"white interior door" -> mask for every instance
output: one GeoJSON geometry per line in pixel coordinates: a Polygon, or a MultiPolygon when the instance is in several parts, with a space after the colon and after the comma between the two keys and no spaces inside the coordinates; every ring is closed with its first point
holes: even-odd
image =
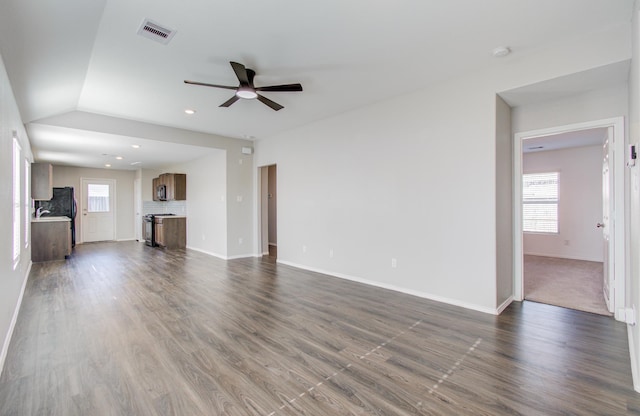
{"type": "Polygon", "coordinates": [[[86,179],[82,178],[82,185],[81,218],[83,242],[107,241],[115,239],[115,214],[114,210],[115,204],[115,180],[107,179],[86,179]]]}
{"type": "Polygon", "coordinates": [[[611,215],[613,211],[611,192],[613,188],[613,176],[610,167],[611,156],[610,139],[612,136],[612,128],[609,128],[603,144],[602,183],[602,221],[596,225],[602,230],[603,242],[603,294],[609,312],[613,312],[615,305],[613,289],[615,287],[613,281],[615,274],[613,269],[614,263],[610,261],[612,248],[612,238],[613,224],[611,220],[611,215]]]}

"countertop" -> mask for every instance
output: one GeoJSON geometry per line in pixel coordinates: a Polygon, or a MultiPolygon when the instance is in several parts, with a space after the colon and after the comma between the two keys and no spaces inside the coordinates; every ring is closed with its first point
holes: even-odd
{"type": "Polygon", "coordinates": [[[160,217],[163,218],[186,218],[186,215],[155,215],[156,218],[160,217]]]}
{"type": "Polygon", "coordinates": [[[69,217],[65,216],[48,216],[37,218],[33,217],[30,222],[63,222],[65,221],[70,222],[71,220],[69,217]]]}

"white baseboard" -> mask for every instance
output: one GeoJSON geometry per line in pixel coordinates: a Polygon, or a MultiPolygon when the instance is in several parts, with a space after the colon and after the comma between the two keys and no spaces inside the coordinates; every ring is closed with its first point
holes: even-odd
{"type": "Polygon", "coordinates": [[[225,259],[230,260],[245,258],[251,258],[256,257],[252,254],[238,254],[240,255],[229,256],[225,259]]]}
{"type": "Polygon", "coordinates": [[[4,366],[10,343],[17,321],[18,315],[21,305],[23,298],[24,293],[32,265],[33,263],[30,261],[25,275],[23,281],[18,300],[11,320],[9,329],[5,337],[4,343],[0,352],[0,374],[2,373],[4,366]]]}
{"type": "Polygon", "coordinates": [[[502,313],[514,300],[514,298],[513,296],[509,296],[501,305],[499,305],[497,309],[495,314],[498,315],[502,313]]]}
{"type": "Polygon", "coordinates": [[[635,345],[634,346],[633,329],[632,325],[627,325],[628,341],[630,356],[630,362],[632,375],[632,379],[633,387],[636,392],[640,393],[640,380],[638,380],[638,376],[637,365],[638,364],[635,345]]]}
{"type": "Polygon", "coordinates": [[[192,250],[205,254],[224,260],[230,260],[244,258],[248,258],[257,257],[256,255],[252,254],[244,254],[232,256],[227,256],[217,253],[211,252],[197,248],[189,246],[186,246],[186,248],[192,250]]]}
{"type": "Polygon", "coordinates": [[[192,250],[205,254],[215,257],[225,260],[227,259],[227,257],[221,254],[207,251],[205,250],[193,247],[187,245],[186,248],[192,250]]]}
{"type": "Polygon", "coordinates": [[[494,315],[499,315],[498,309],[494,309],[453,299],[418,291],[361,278],[344,274],[332,272],[282,260],[277,260],[278,263],[306,270],[360,283],[411,295],[426,299],[461,307],[472,310],[494,315]]]}

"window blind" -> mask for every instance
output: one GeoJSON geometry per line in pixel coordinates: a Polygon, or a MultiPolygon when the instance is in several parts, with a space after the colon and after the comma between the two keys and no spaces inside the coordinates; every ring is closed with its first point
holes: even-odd
{"type": "Polygon", "coordinates": [[[528,232],[551,233],[557,233],[558,231],[559,172],[549,172],[545,173],[523,174],[523,231],[528,232]]]}

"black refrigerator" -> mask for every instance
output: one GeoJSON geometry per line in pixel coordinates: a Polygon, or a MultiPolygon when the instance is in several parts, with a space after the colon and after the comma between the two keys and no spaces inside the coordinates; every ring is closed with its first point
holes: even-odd
{"type": "Polygon", "coordinates": [[[35,209],[41,208],[50,212],[43,215],[43,217],[50,216],[66,216],[71,218],[71,229],[72,245],[74,248],[76,242],[75,233],[75,221],[77,210],[77,206],[73,187],[53,187],[53,198],[48,201],[35,201],[35,209]]]}

